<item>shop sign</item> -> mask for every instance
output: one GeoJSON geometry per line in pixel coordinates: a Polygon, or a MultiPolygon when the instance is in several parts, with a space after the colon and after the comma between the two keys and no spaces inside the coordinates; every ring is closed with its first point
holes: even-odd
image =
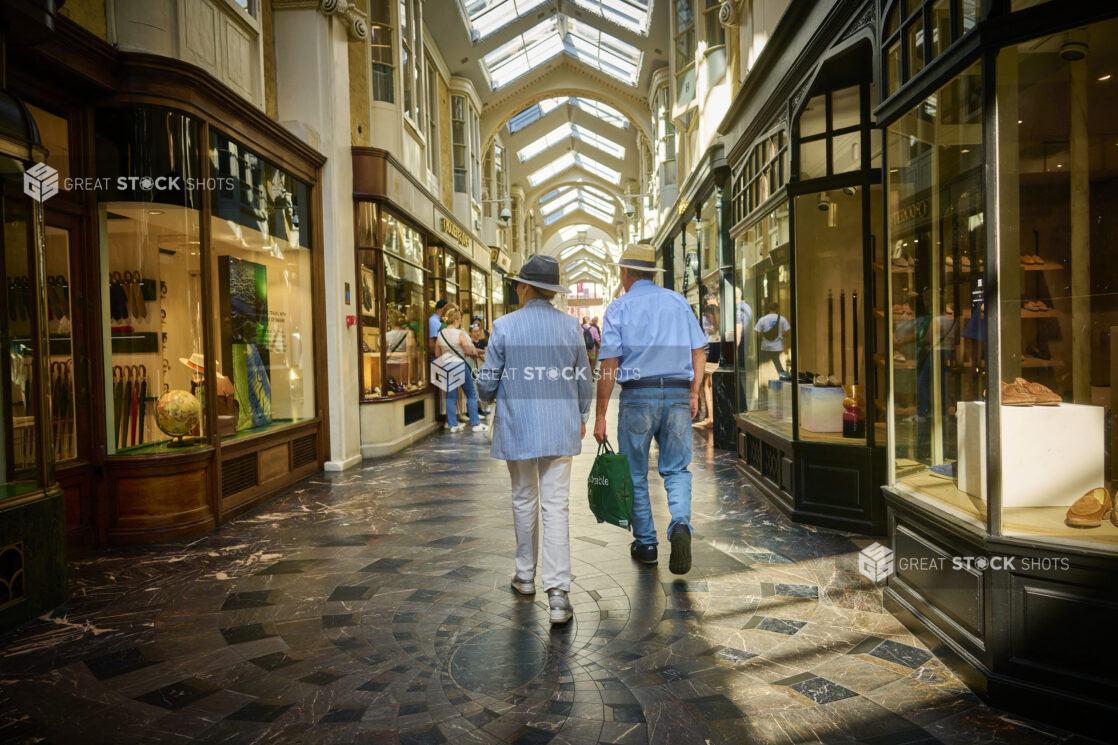
{"type": "Polygon", "coordinates": [[[439,225],[440,230],[453,238],[463,247],[468,248],[470,245],[470,236],[461,228],[456,224],[444,216],[441,216],[439,225]]]}
{"type": "Polygon", "coordinates": [[[895,226],[928,216],[927,215],[927,200],[925,199],[894,211],[891,217],[891,223],[895,226]]]}
{"type": "Polygon", "coordinates": [[[511,258],[512,257],[496,248],[496,260],[495,262],[498,268],[505,272],[509,272],[511,265],[511,258]]]}

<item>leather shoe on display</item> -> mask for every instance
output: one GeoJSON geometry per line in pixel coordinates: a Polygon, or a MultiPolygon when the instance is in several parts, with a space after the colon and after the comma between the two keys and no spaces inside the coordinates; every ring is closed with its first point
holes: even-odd
{"type": "Polygon", "coordinates": [[[1092,528],[1099,527],[1102,521],[1108,517],[1114,522],[1112,498],[1106,488],[1095,488],[1080,498],[1068,508],[1065,520],[1067,526],[1077,528],[1092,528]]]}
{"type": "Polygon", "coordinates": [[[630,549],[631,558],[643,564],[654,565],[658,563],[658,550],[656,545],[649,545],[632,542],[630,549]]]}
{"type": "Polygon", "coordinates": [[[1062,398],[1048,388],[1038,383],[1026,381],[1024,378],[1016,378],[1014,385],[1018,391],[1024,394],[1032,395],[1034,399],[1034,404],[1044,406],[1054,406],[1062,403],[1062,398]]]}
{"type": "Polygon", "coordinates": [[[1002,383],[1001,390],[1001,404],[1007,406],[1032,406],[1035,402],[1035,397],[1027,391],[1023,391],[1014,383],[1002,383]]]}

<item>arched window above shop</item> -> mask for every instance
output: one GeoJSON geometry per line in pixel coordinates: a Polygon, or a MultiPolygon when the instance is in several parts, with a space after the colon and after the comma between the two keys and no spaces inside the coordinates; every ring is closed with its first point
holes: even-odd
{"type": "Polygon", "coordinates": [[[885,98],[893,95],[904,84],[947,50],[977,25],[980,5],[979,0],[895,0],[886,12],[882,35],[882,58],[885,98]]]}

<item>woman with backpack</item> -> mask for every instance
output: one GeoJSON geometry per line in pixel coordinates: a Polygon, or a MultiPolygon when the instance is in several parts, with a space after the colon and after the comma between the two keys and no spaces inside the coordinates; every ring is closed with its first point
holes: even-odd
{"type": "Polygon", "coordinates": [[[597,329],[592,325],[590,317],[582,317],[582,331],[588,357],[590,370],[593,371],[596,363],[598,350],[600,345],[600,336],[597,329]]]}
{"type": "Polygon", "coordinates": [[[438,332],[435,353],[437,357],[448,352],[452,353],[464,362],[467,368],[462,385],[447,392],[446,410],[448,427],[451,432],[459,432],[465,429],[465,425],[458,424],[456,410],[459,388],[465,392],[470,423],[474,432],[486,432],[490,427],[480,421],[475,380],[478,365],[477,360],[480,354],[471,341],[469,335],[461,329],[461,311],[455,306],[449,306],[443,317],[445,328],[438,332]]]}

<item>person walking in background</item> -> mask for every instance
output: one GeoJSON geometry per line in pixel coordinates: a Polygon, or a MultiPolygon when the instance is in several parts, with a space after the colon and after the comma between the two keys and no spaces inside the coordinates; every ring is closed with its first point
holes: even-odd
{"type": "Polygon", "coordinates": [[[584,343],[587,351],[590,369],[594,370],[597,356],[598,342],[595,338],[594,330],[590,322],[590,318],[583,316],[581,326],[584,343]]]}
{"type": "Polygon", "coordinates": [[[430,349],[434,350],[438,334],[443,327],[443,318],[445,310],[449,303],[446,299],[439,299],[436,304],[434,311],[428,320],[428,339],[430,343],[430,349]]]}
{"type": "Polygon", "coordinates": [[[596,371],[601,344],[601,336],[599,324],[599,318],[593,317],[590,321],[590,332],[594,339],[595,345],[593,352],[590,356],[590,365],[592,371],[596,371]]]}
{"type": "Polygon", "coordinates": [[[570,291],[561,285],[559,266],[556,258],[537,254],[524,263],[519,275],[513,279],[521,308],[494,321],[484,365],[478,376],[478,388],[483,401],[497,400],[491,456],[506,461],[512,484],[512,502],[517,548],[512,588],[520,594],[534,595],[540,514],[543,522],[542,579],[548,594],[550,623],[566,623],[574,615],[568,598],[571,576],[569,537],[569,498],[572,457],[579,454],[590,410],[593,388],[586,349],[578,320],[551,306],[553,296],[570,291]]]}
{"type": "Polygon", "coordinates": [[[785,346],[785,337],[790,334],[791,328],[789,321],[779,314],[779,303],[773,302],[767,306],[767,314],[758,320],[754,330],[761,336],[760,355],[760,362],[771,361],[779,377],[784,378],[786,374],[781,359],[785,346]]]}
{"type": "Polygon", "coordinates": [[[470,424],[475,432],[487,431],[490,427],[480,421],[475,378],[479,353],[472,343],[468,334],[461,330],[461,314],[456,306],[450,306],[444,312],[443,319],[447,325],[439,333],[436,340],[436,356],[451,352],[465,363],[466,369],[462,385],[447,392],[446,413],[448,426],[451,432],[460,432],[466,427],[457,423],[456,409],[459,389],[465,393],[470,424]]]}
{"type": "Polygon", "coordinates": [[[669,570],[679,575],[690,571],[692,530],[690,522],[692,438],[690,424],[698,409],[698,398],[706,361],[706,339],[690,306],[682,295],[652,283],[657,272],[654,247],[646,244],[629,244],[616,264],[626,293],[608,305],[603,322],[600,371],[597,386],[597,412],[594,436],[599,444],[607,440],[606,414],[615,379],[622,387],[617,436],[618,450],[628,457],[634,490],[632,558],[647,565],[658,563],[658,545],[649,497],[648,478],[649,449],[654,438],[659,446],[657,465],[665,486],[671,519],[666,534],[672,546],[669,570]]]}
{"type": "Polygon", "coordinates": [[[743,411],[749,410],[748,398],[752,391],[751,384],[751,375],[752,371],[747,363],[751,356],[752,342],[752,333],[747,331],[754,327],[753,317],[753,311],[750,305],[742,299],[742,291],[740,287],[734,289],[736,310],[735,327],[735,340],[737,347],[738,368],[740,372],[740,379],[739,408],[743,411]]]}

